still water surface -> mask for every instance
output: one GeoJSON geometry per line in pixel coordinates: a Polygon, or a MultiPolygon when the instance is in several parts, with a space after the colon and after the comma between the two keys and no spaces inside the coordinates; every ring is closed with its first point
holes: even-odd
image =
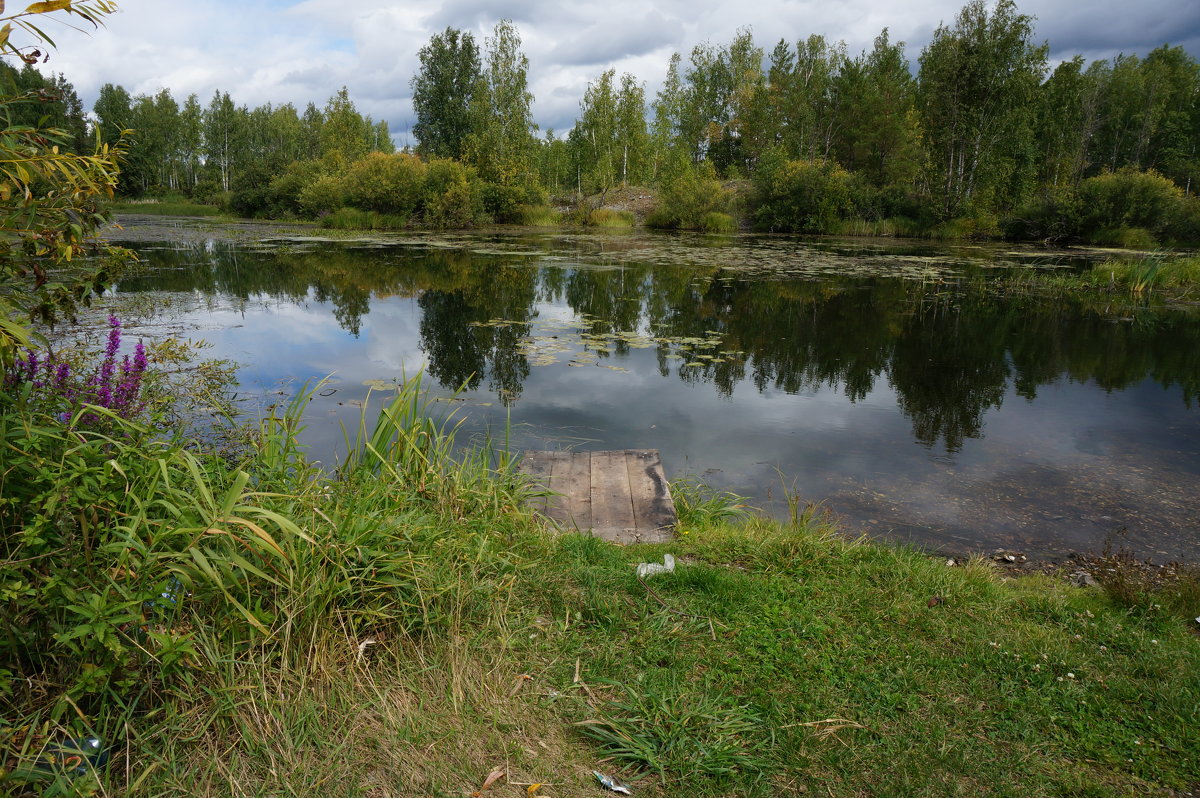
{"type": "Polygon", "coordinates": [[[236,243],[192,229],[176,243],[136,235],[128,233],[150,269],[119,284],[115,298],[155,307],[149,324],[209,340],[211,355],[238,360],[243,390],[266,397],[330,375],[329,388],[311,404],[306,440],[316,458],[333,460],[342,441],[341,423],[354,427],[368,392],[421,369],[441,396],[467,385],[454,403],[473,431],[511,427],[514,448],[658,448],[670,477],[693,475],[714,487],[736,491],[767,513],[786,514],[785,491],[821,504],[855,530],[951,552],[1012,547],[1037,556],[1099,550],[1116,531],[1143,557],[1200,561],[1200,423],[1200,315],[1192,308],[1146,310],[1108,299],[1035,297],[998,289],[993,277],[1018,264],[1069,265],[1068,256],[990,248],[744,237],[527,234],[404,237],[338,242],[283,238],[236,243]]]}

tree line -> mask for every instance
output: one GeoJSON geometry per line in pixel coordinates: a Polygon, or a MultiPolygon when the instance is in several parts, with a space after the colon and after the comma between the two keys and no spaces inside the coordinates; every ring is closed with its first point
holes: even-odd
{"type": "MultiPolygon", "coordinates": [[[[1200,172],[1200,64],[1180,47],[1165,44],[1143,57],[1124,56],[1087,63],[1080,55],[1049,68],[1047,45],[1033,38],[1033,22],[1010,0],[970,0],[951,23],[939,26],[914,66],[885,28],[862,54],[817,35],[763,49],[749,30],[739,30],[727,44],[704,43],[671,57],[662,89],[651,100],[637,76],[605,70],[587,86],[575,124],[564,137],[535,126],[519,30],[502,20],[481,45],[470,32],[449,28],[433,36],[419,52],[420,69],[412,79],[415,149],[396,154],[386,126],[358,113],[344,88],[323,107],[238,107],[221,91],[205,107],[192,95],[181,106],[166,92],[133,98],[120,86],[105,85],[94,109],[101,139],[114,140],[124,128],[137,130],[121,185],[130,196],[167,190],[223,201],[242,213],[314,216],[346,209],[455,223],[519,218],[519,208],[546,203],[550,196],[586,197],[624,185],[655,187],[660,201],[651,225],[701,228],[735,216],[761,229],[809,232],[941,232],[1045,239],[1088,238],[1113,243],[1200,240],[1200,213],[1193,195],[1200,172]],[[358,168],[358,178],[380,181],[370,192],[347,179],[358,168]]],[[[64,97],[74,94],[59,76],[64,97]]]]}

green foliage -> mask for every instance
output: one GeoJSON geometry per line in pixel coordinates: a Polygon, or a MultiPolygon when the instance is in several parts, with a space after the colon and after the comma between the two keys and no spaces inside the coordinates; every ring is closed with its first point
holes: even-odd
{"type": "Polygon", "coordinates": [[[301,391],[285,409],[263,420],[254,448],[240,463],[201,453],[154,430],[166,420],[152,415],[139,424],[92,405],[81,411],[109,417],[103,432],[74,426],[26,402],[27,392],[5,392],[0,399],[0,445],[5,453],[0,510],[0,604],[11,621],[0,640],[6,670],[0,673],[5,718],[43,718],[71,726],[78,711],[102,719],[146,711],[201,684],[229,658],[258,657],[280,664],[303,662],[304,651],[289,644],[336,625],[361,634],[382,628],[413,636],[443,629],[474,602],[449,573],[490,549],[487,541],[524,494],[505,455],[486,448],[460,452],[454,444],[455,421],[434,414],[417,378],[401,385],[368,432],[365,417],[337,479],[332,481],[305,462],[295,438],[310,394],[301,391]]]}
{"type": "MultiPolygon", "coordinates": [[[[316,199],[316,195],[309,195],[307,201],[302,201],[307,188],[326,175],[330,168],[326,162],[314,159],[293,162],[271,181],[270,190],[270,205],[265,209],[268,214],[277,214],[283,217],[308,215],[310,206],[316,199]]],[[[319,206],[315,213],[321,212],[319,206]]]]}
{"type": "MultiPolygon", "coordinates": [[[[68,130],[15,124],[28,97],[0,97],[0,229],[7,233],[0,242],[0,366],[10,364],[17,349],[31,341],[23,320],[37,318],[52,323],[60,315],[72,315],[78,304],[103,287],[131,255],[98,243],[93,234],[108,221],[101,204],[113,195],[126,142],[121,137],[111,144],[99,143],[92,154],[74,154],[72,136],[68,130]]],[[[51,43],[38,28],[40,16],[62,11],[96,24],[116,6],[99,0],[92,2],[31,4],[23,11],[0,17],[0,54],[16,55],[29,64],[41,55],[34,47],[17,47],[8,38],[15,26],[35,36],[35,41],[51,43]]]]}
{"type": "Polygon", "coordinates": [[[427,157],[446,158],[461,158],[464,153],[464,141],[475,131],[476,121],[474,113],[483,79],[478,47],[471,33],[448,28],[443,33],[435,34],[419,52],[420,70],[411,80],[413,109],[416,115],[413,133],[418,140],[419,151],[427,157]]]}
{"type": "Polygon", "coordinates": [[[646,125],[644,89],[631,74],[623,74],[619,86],[614,86],[615,69],[603,73],[597,82],[590,83],[580,104],[580,117],[569,138],[571,157],[576,166],[577,187],[590,192],[607,190],[619,184],[637,183],[649,176],[649,138],[646,125]]]}
{"type": "Polygon", "coordinates": [[[405,214],[388,214],[375,211],[366,211],[351,207],[342,207],[320,217],[320,226],[327,229],[396,231],[405,229],[409,224],[411,217],[405,214]]]}
{"type": "Polygon", "coordinates": [[[374,153],[352,164],[342,180],[344,200],[350,205],[359,209],[406,217],[411,216],[420,206],[426,175],[426,164],[415,156],[402,154],[389,155],[374,153]]]}
{"type": "Polygon", "coordinates": [[[348,93],[347,87],[343,87],[327,101],[319,134],[321,156],[348,163],[365,157],[372,148],[375,137],[371,121],[358,113],[348,93]]]}
{"type": "Polygon", "coordinates": [[[1005,234],[1014,238],[1042,238],[1046,239],[1079,238],[1096,244],[1128,248],[1151,249],[1160,241],[1192,242],[1200,235],[1200,200],[1185,195],[1173,182],[1154,171],[1139,171],[1131,166],[1083,180],[1076,189],[1064,188],[1044,191],[1037,201],[1026,206],[1004,222],[1005,234]]]}
{"type": "Polygon", "coordinates": [[[561,221],[560,214],[555,210],[545,205],[522,205],[519,210],[519,224],[526,226],[550,227],[558,225],[561,221]]]}
{"type": "Polygon", "coordinates": [[[657,207],[646,219],[646,226],[668,229],[700,229],[706,215],[712,213],[725,213],[730,207],[732,196],[716,178],[711,164],[706,163],[694,168],[684,168],[664,184],[659,194],[657,207]]]}
{"type": "Polygon", "coordinates": [[[754,213],[756,227],[769,231],[819,233],[831,231],[837,222],[849,216],[852,210],[852,203],[849,174],[832,162],[777,160],[761,168],[756,178],[756,209],[754,213]]]}
{"type": "Polygon", "coordinates": [[[275,209],[273,183],[275,176],[271,170],[262,164],[252,164],[234,174],[228,201],[228,208],[236,214],[245,217],[252,217],[264,212],[268,215],[279,215],[270,213],[275,209]]]}
{"type": "Polygon", "coordinates": [[[492,182],[485,182],[479,187],[485,213],[497,222],[512,223],[520,220],[522,206],[529,204],[539,204],[545,201],[544,195],[523,185],[512,184],[508,185],[492,182]]]}
{"type": "Polygon", "coordinates": [[[698,229],[704,232],[715,233],[731,233],[737,231],[737,221],[729,214],[718,212],[708,212],[700,220],[698,229]]]}
{"type": "Polygon", "coordinates": [[[480,223],[486,218],[481,186],[474,170],[460,162],[442,159],[429,162],[424,193],[424,205],[423,218],[426,223],[436,228],[466,228],[480,223]]]}
{"type": "Polygon", "coordinates": [[[1023,186],[1030,163],[1027,151],[1032,145],[1033,99],[1046,71],[1047,45],[1033,45],[1033,19],[1018,12],[1013,0],[1001,0],[990,10],[983,0],[971,0],[961,9],[953,27],[940,26],[920,56],[918,103],[927,149],[932,193],[940,218],[958,217],[978,204],[987,210],[1011,198],[1004,195],[1015,192],[1018,201],[1024,198],[1014,186],[1023,186]]]}
{"type": "Polygon", "coordinates": [[[736,776],[752,778],[770,767],[770,761],[763,751],[752,750],[747,743],[764,720],[747,707],[721,701],[714,696],[695,697],[670,692],[656,693],[639,686],[613,685],[625,691],[625,698],[607,702],[600,710],[601,719],[581,722],[580,727],[583,734],[597,741],[602,752],[624,766],[649,770],[666,780],[667,775],[687,772],[695,776],[729,782],[736,776]]]}
{"type": "Polygon", "coordinates": [[[1080,213],[1078,195],[1073,189],[1065,187],[1044,189],[1030,202],[1003,220],[1001,225],[1004,235],[1010,239],[1054,242],[1077,237],[1079,233],[1078,220],[1080,213]]]}
{"type": "Polygon", "coordinates": [[[342,178],[336,174],[322,172],[301,188],[296,200],[296,204],[300,210],[302,215],[308,218],[314,218],[331,213],[341,207],[345,201],[343,192],[344,186],[342,178]]]}
{"type": "Polygon", "coordinates": [[[584,225],[605,228],[630,228],[634,226],[635,218],[632,212],[602,208],[589,211],[584,220],[584,225]]]}
{"type": "Polygon", "coordinates": [[[742,518],[748,516],[744,497],[731,492],[714,490],[694,477],[683,477],[672,481],[670,485],[671,493],[676,509],[680,526],[683,530],[689,530],[693,527],[742,518]]]}
{"type": "Polygon", "coordinates": [[[930,238],[944,240],[963,240],[996,238],[1000,233],[1000,220],[993,214],[980,210],[976,210],[971,214],[948,219],[937,223],[924,232],[930,238]]]}
{"type": "Polygon", "coordinates": [[[524,185],[535,181],[534,154],[536,143],[534,136],[536,130],[531,111],[533,97],[528,87],[528,58],[521,50],[521,36],[511,20],[502,19],[496,25],[491,36],[485,40],[485,53],[482,79],[474,90],[471,109],[472,129],[462,148],[462,158],[477,170],[486,182],[502,186],[524,185]]]}
{"type": "Polygon", "coordinates": [[[1089,242],[1103,246],[1130,249],[1141,249],[1146,250],[1155,248],[1158,244],[1152,233],[1145,228],[1131,227],[1119,227],[1115,228],[1103,228],[1095,231],[1088,238],[1089,242]]]}
{"type": "Polygon", "coordinates": [[[1169,233],[1171,220],[1177,216],[1184,200],[1182,191],[1171,181],[1152,171],[1142,172],[1132,168],[1124,168],[1118,171],[1097,176],[1083,181],[1079,187],[1079,230],[1084,237],[1092,238],[1114,228],[1144,228],[1152,235],[1169,233]]]}

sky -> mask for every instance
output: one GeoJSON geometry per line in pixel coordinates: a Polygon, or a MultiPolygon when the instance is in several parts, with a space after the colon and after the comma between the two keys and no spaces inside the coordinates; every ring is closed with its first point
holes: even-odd
{"type": "MultiPolygon", "coordinates": [[[[655,0],[452,0],[420,3],[391,0],[118,0],[119,9],[100,30],[80,32],[52,25],[46,29],[60,46],[40,69],[65,74],[90,110],[103,83],[120,84],[136,96],[168,88],[179,102],[195,92],[206,105],[216,90],[228,91],[236,103],[253,106],[291,102],[301,110],[309,101],[321,106],[344,85],[360,112],[387,121],[398,145],[415,144],[408,132],[413,122],[410,81],[419,66],[418,51],[433,35],[449,26],[472,32],[481,45],[499,19],[511,19],[519,30],[528,60],[535,122],[562,133],[572,126],[586,86],[608,68],[631,73],[645,83],[649,100],[661,85],[672,52],[687,54],[698,43],[728,44],[739,28],[750,27],[757,44],[768,52],[781,37],[793,43],[814,33],[845,43],[851,56],[870,48],[874,37],[886,26],[893,42],[904,41],[913,65],[939,23],[953,24],[961,0],[655,0]]],[[[1145,53],[1167,42],[1200,57],[1200,0],[1018,0],[1018,11],[1035,18],[1035,39],[1050,44],[1051,64],[1078,54],[1090,60],[1145,53]]]]}

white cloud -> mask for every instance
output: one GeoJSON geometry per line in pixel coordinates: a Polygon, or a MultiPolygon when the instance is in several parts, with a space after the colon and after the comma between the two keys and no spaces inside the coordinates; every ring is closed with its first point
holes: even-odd
{"type": "MultiPolygon", "coordinates": [[[[103,82],[121,84],[136,95],[168,87],[179,101],[194,91],[205,103],[216,90],[229,91],[237,102],[253,106],[268,102],[321,105],[344,84],[362,112],[387,121],[397,134],[412,125],[409,81],[418,66],[417,51],[435,33],[449,26],[472,31],[481,42],[501,17],[515,20],[530,62],[530,85],[536,97],[534,112],[539,125],[561,131],[572,125],[585,85],[609,67],[631,72],[647,84],[648,99],[659,89],[671,51],[687,53],[699,42],[727,43],[739,28],[750,26],[759,45],[768,51],[781,38],[794,42],[814,33],[845,42],[852,55],[868,47],[882,28],[889,27],[892,41],[907,41],[913,62],[939,22],[952,23],[961,3],[956,0],[848,0],[836,4],[812,0],[764,0],[754,4],[711,0],[662,0],[651,6],[640,0],[613,0],[603,5],[537,0],[454,0],[431,6],[385,0],[123,0],[106,28],[84,36],[68,30],[52,30],[61,48],[42,69],[64,72],[89,107],[103,82]]],[[[1148,0],[1133,6],[1118,0],[1100,0],[1081,5],[1073,0],[1030,0],[1019,9],[1037,18],[1038,37],[1049,38],[1055,58],[1079,52],[1093,58],[1148,50],[1167,41],[1200,52],[1200,4],[1184,0],[1148,0]]]]}

